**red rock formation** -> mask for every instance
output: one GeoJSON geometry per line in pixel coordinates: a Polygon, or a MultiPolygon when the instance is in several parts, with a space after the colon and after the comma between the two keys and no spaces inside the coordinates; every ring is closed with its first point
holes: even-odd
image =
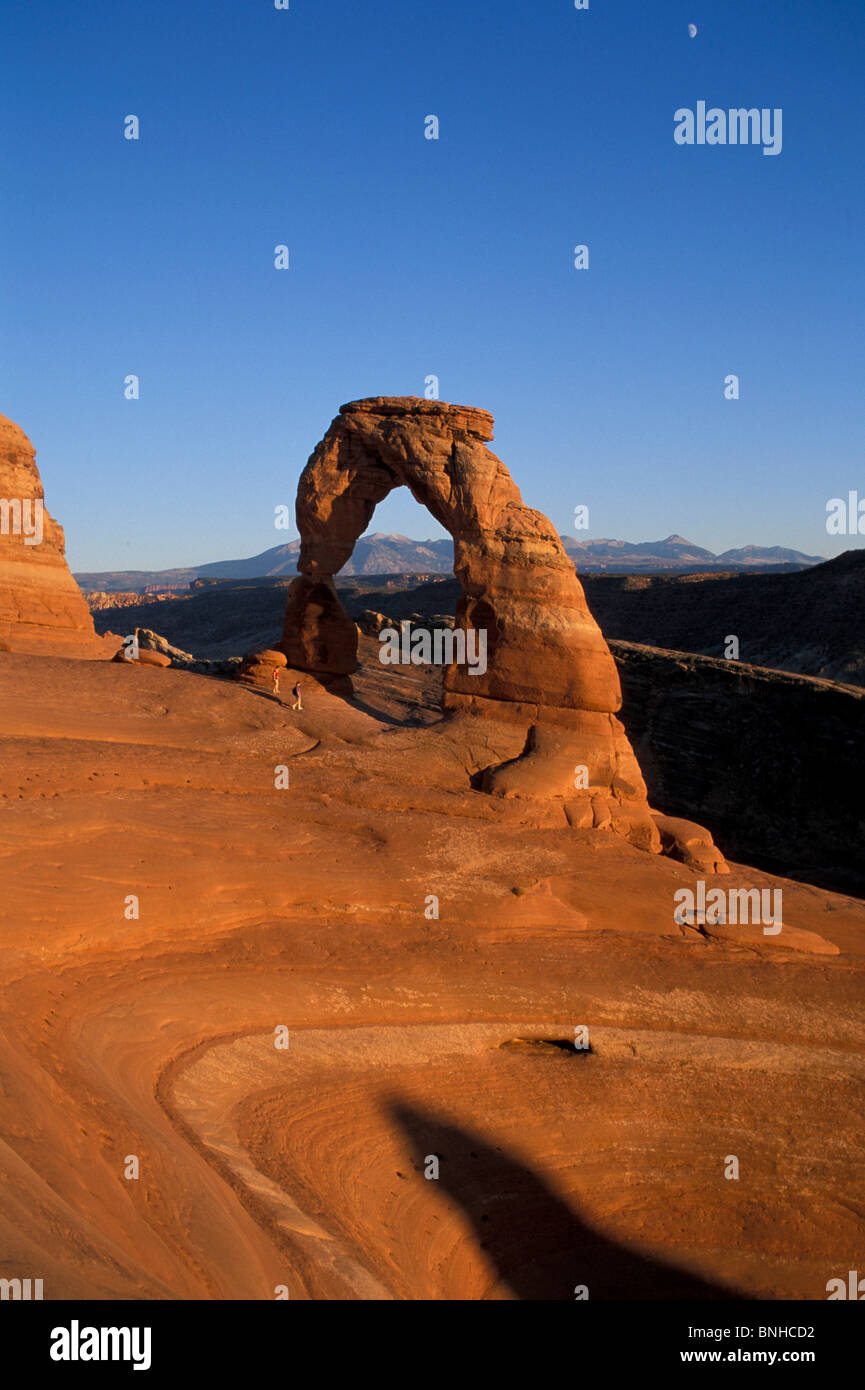
{"type": "Polygon", "coordinates": [[[89,608],[65,561],[63,530],[44,507],[44,493],[36,465],[34,448],[22,430],[5,416],[0,415],[0,641],[6,651],[79,657],[105,657],[105,644],[96,634],[89,608]]]}
{"type": "MultiPolygon", "coordinates": [[[[266,648],[246,653],[237,672],[237,678],[255,686],[269,689],[272,685],[274,668],[284,672],[287,665],[285,654],[280,650],[266,648]]],[[[287,690],[287,682],[283,682],[287,690]]]]}
{"type": "Polygon", "coordinates": [[[127,656],[122,646],[115,654],[111,661],[128,667],[147,666],[165,669],[171,667],[172,663],[171,659],[167,654],[142,648],[133,656],[127,656]]]}
{"type": "Polygon", "coordinates": [[[348,676],[357,668],[357,630],[336,596],[333,579],[370,523],[375,508],[394,488],[404,484],[454,538],[455,571],[464,591],[455,616],[458,628],[486,633],[487,665],[483,674],[453,663],[444,670],[444,708],[453,715],[480,716],[514,726],[510,740],[515,755],[484,770],[483,789],[500,797],[561,798],[566,817],[577,828],[611,828],[650,852],[662,849],[659,831],[649,811],[643,777],[621,724],[615,716],[621,704],[620,682],[610,651],[586,604],[581,585],[551,521],[525,504],[505,465],[486,446],[493,433],[493,418],[485,411],[412,397],[367,399],[344,405],[310,458],[300,479],[296,512],[301,541],[299,575],[289,590],[282,645],[291,667],[319,673],[348,676]]]}

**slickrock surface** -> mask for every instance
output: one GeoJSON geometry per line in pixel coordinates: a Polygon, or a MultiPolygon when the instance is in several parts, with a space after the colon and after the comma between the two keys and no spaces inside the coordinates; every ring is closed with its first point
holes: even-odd
{"type": "MultiPolygon", "coordinates": [[[[486,411],[413,397],[377,397],[345,404],[313,452],[299,480],[296,513],[301,543],[297,577],[288,592],[282,646],[292,667],[326,675],[350,676],[357,667],[358,630],[337,596],[333,576],[347,563],[375,508],[394,488],[404,484],[454,538],[454,571],[463,591],[456,612],[456,627],[485,634],[487,667],[482,672],[454,663],[443,669],[444,709],[476,726],[508,724],[511,732],[497,735],[505,756],[483,768],[482,789],[500,798],[567,799],[569,822],[579,828],[610,828],[649,852],[661,852],[661,838],[649,811],[644,780],[620,721],[621,690],[615,664],[555,528],[542,514],[526,506],[507,469],[485,444],[493,437],[493,419],[486,411]]],[[[463,737],[476,742],[477,728],[467,727],[463,737]]],[[[707,833],[707,860],[714,848],[707,833]]]]}
{"type": "Polygon", "coordinates": [[[36,464],[34,447],[22,430],[7,417],[0,415],[0,641],[5,649],[21,652],[93,658],[110,656],[113,651],[96,635],[90,610],[66,563],[63,530],[44,507],[44,492],[36,464]],[[3,504],[19,504],[21,520],[3,510],[3,504]],[[35,525],[40,505],[42,537],[40,542],[35,525]]]}
{"type": "Polygon", "coordinates": [[[861,1151],[865,1142],[865,903],[736,866],[709,884],[783,891],[784,929],[776,936],[730,927],[715,932],[674,923],[674,893],[697,887],[703,875],[674,859],[642,853],[617,835],[573,829],[559,802],[485,796],[472,782],[497,750],[499,724],[477,719],[473,747],[442,714],[437,673],[380,665],[375,639],[362,638],[355,699],[342,700],[309,680],[300,714],[266,692],[186,671],[6,654],[0,660],[0,1017],[0,1276],[44,1278],[45,1297],[273,1299],[280,1284],[295,1298],[572,1298],[581,1283],[593,1298],[690,1296],[825,1299],[827,1280],[862,1265],[861,1151]],[[572,1048],[579,1026],[589,1027],[590,1052],[572,1048]],[[438,1180],[423,1177],[430,1154],[440,1159],[438,1180]],[[729,1155],[739,1157],[739,1180],[724,1178],[729,1155]],[[134,1154],[140,1176],[123,1176],[134,1154]]]}
{"type": "MultiPolygon", "coordinates": [[[[860,689],[735,662],[652,649],[613,640],[600,613],[622,684],[623,706],[619,714],[644,776],[651,806],[708,825],[725,855],[754,862],[775,873],[809,880],[828,888],[865,895],[865,830],[858,793],[863,777],[863,701],[860,689]],[[782,758],[772,752],[782,746],[782,758]]],[[[173,640],[197,653],[214,656],[268,645],[283,618],[285,591],[230,586],[220,592],[221,608],[198,617],[198,606],[213,598],[213,592],[139,611],[140,621],[166,628],[173,640]],[[209,639],[220,633],[229,638],[213,647],[209,639]]],[[[353,597],[351,587],[340,589],[342,600],[366,636],[409,619],[429,625],[451,625],[461,586],[455,578],[389,593],[384,585],[353,597]]],[[[584,580],[590,610],[596,599],[591,580],[584,580]]],[[[126,632],[122,613],[109,620],[126,632]]],[[[97,627],[109,624],[105,616],[96,614],[97,627]]]]}

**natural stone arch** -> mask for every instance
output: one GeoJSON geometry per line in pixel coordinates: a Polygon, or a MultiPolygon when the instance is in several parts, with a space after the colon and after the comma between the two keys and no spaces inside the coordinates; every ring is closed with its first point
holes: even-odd
{"type": "Polygon", "coordinates": [[[464,591],[456,612],[456,625],[485,627],[488,634],[487,672],[480,675],[452,664],[443,674],[443,706],[450,715],[504,721],[514,726],[519,754],[486,771],[483,788],[497,795],[560,799],[571,825],[615,829],[648,850],[661,848],[659,831],[649,811],[643,777],[617,714],[622,693],[613,657],[588,608],[577,575],[550,520],[525,505],[507,468],[486,445],[493,435],[493,417],[486,411],[413,397],[377,397],[345,404],[312,454],[299,480],[296,513],[300,538],[299,573],[289,590],[281,645],[290,666],[324,677],[348,677],[357,669],[357,629],[338,599],[333,581],[369,525],[376,505],[402,484],[454,538],[454,571],[464,591]],[[589,787],[577,787],[575,771],[587,767],[589,787]]]}
{"type": "Polygon", "coordinates": [[[448,669],[444,688],[449,695],[535,703],[614,713],[622,703],[618,675],[608,647],[590,613],[572,565],[551,522],[525,505],[505,465],[484,444],[492,438],[492,417],[484,411],[411,397],[371,399],[344,405],[300,476],[297,501],[297,522],[301,540],[298,578],[290,590],[282,645],[292,666],[326,673],[349,674],[356,669],[356,630],[336,598],[332,578],[351,557],[356,542],[369,526],[376,505],[402,484],[454,538],[454,571],[464,590],[457,621],[469,621],[479,610],[495,616],[495,650],[484,677],[448,669]]]}

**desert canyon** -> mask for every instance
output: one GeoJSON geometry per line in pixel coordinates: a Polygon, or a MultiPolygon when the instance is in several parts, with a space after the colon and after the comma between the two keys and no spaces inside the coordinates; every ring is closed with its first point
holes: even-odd
{"type": "MultiPolygon", "coordinates": [[[[615,661],[553,524],[529,506],[490,445],[494,422],[486,411],[413,397],[376,397],[343,405],[302,471],[296,503],[301,548],[281,630],[219,670],[146,649],[127,661],[119,637],[100,636],[64,558],[63,533],[46,511],[41,545],[8,528],[0,537],[0,698],[3,932],[0,938],[0,1277],[43,1279],[46,1299],[824,1299],[828,1280],[862,1266],[865,901],[753,867],[745,853],[755,777],[747,768],[717,817],[706,779],[705,817],[666,813],[700,778],[711,729],[686,713],[651,724],[628,726],[618,670],[649,681],[639,647],[615,661]],[[378,637],[357,628],[334,583],[386,494],[403,485],[453,537],[457,627],[487,634],[487,670],[382,664],[378,637]],[[782,927],[675,919],[676,893],[698,886],[784,895],[782,927]],[[290,689],[300,680],[304,707],[292,711],[290,689]]],[[[31,444],[19,427],[0,416],[0,497],[44,500],[31,444]]],[[[751,717],[748,746],[789,767],[779,724],[751,717]]],[[[677,671],[689,688],[723,679],[710,659],[677,671]]],[[[744,673],[736,697],[758,711],[761,676],[744,673]]]]}

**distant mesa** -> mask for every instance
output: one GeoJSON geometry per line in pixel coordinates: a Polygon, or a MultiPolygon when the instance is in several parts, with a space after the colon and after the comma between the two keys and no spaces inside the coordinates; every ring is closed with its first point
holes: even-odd
{"type": "MultiPolygon", "coordinates": [[[[348,563],[378,504],[394,489],[404,484],[454,540],[454,570],[462,591],[456,610],[456,626],[486,633],[487,665],[482,675],[455,664],[443,668],[443,707],[451,717],[510,725],[512,754],[484,769],[481,789],[504,798],[561,799],[566,820],[577,829],[611,829],[648,852],[661,852],[661,832],[648,806],[645,783],[617,712],[622,704],[619,677],[609,649],[586,604],[583,590],[556,530],[544,515],[526,506],[506,467],[486,445],[493,435],[493,417],[482,410],[413,397],[377,397],[344,405],[310,458],[299,480],[296,510],[300,538],[299,575],[289,587],[281,646],[291,667],[309,672],[326,683],[346,680],[357,668],[358,629],[337,595],[333,577],[348,563]]],[[[725,867],[707,832],[700,846],[670,844],[670,851],[706,870],[725,867]]]]}
{"type": "Polygon", "coordinates": [[[106,645],[96,634],[90,610],[66,563],[63,530],[45,509],[43,488],[35,460],[35,449],[20,427],[0,414],[0,647],[15,652],[73,657],[106,657],[106,645]]]}

